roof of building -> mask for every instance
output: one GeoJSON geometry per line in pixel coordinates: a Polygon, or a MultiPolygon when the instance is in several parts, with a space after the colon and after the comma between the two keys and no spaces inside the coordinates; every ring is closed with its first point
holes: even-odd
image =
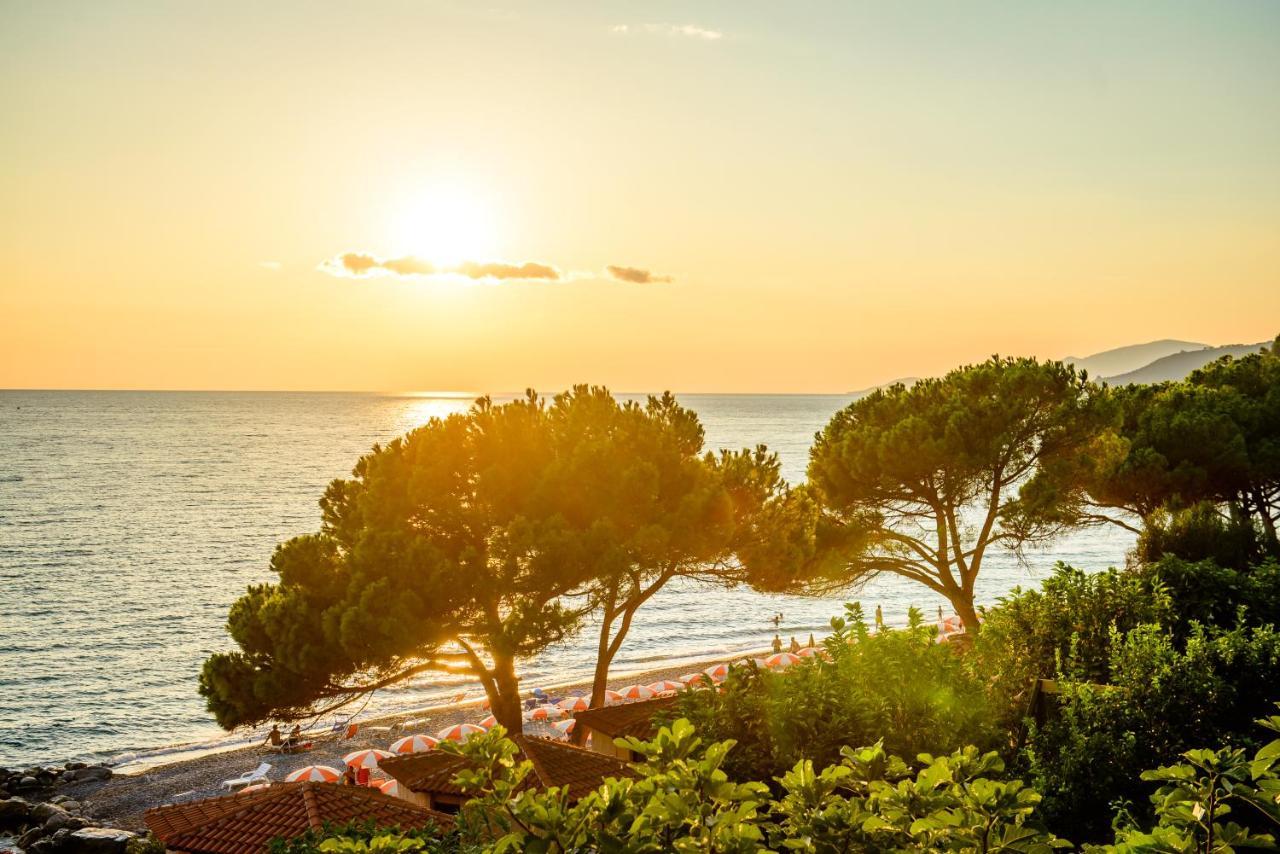
{"type": "Polygon", "coordinates": [[[353,820],[372,821],[380,827],[419,828],[433,823],[443,826],[453,823],[450,816],[412,804],[367,787],[311,782],[273,784],[263,790],[152,808],[145,815],[145,824],[168,850],[206,854],[262,854],[273,838],[293,838],[327,823],[342,824],[353,820]]]}
{"type": "Polygon", "coordinates": [[[659,697],[653,699],[591,709],[576,713],[575,718],[578,725],[586,727],[612,738],[633,737],[643,740],[651,740],[658,730],[652,719],[659,713],[674,708],[677,697],[659,697]]]}
{"type": "MultiPolygon", "coordinates": [[[[532,763],[533,773],[526,780],[526,787],[567,787],[570,798],[575,800],[595,790],[606,777],[633,776],[634,772],[626,762],[603,754],[544,738],[516,735],[508,737],[518,746],[521,755],[532,763]]],[[[457,772],[469,766],[468,760],[455,754],[434,750],[382,760],[379,768],[412,791],[433,794],[461,795],[463,791],[452,781],[457,772]]]]}

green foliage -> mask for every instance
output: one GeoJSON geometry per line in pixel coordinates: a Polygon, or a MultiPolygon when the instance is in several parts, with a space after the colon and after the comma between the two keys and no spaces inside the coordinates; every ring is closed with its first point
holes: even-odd
{"type": "Polygon", "coordinates": [[[1252,740],[1251,718],[1265,709],[1280,683],[1280,634],[1270,627],[1226,631],[1195,629],[1181,649],[1171,634],[1157,626],[1141,626],[1126,633],[1112,632],[1109,686],[1071,681],[1073,660],[1064,661],[1060,712],[1031,733],[1024,757],[1035,786],[1045,794],[1045,816],[1053,828],[1070,828],[1086,839],[1099,840],[1109,827],[1098,805],[1137,800],[1142,793],[1136,782],[1139,772],[1153,763],[1171,761],[1185,751],[1210,742],[1247,746],[1252,740]]]}
{"type": "Polygon", "coordinates": [[[1006,726],[1012,726],[1025,714],[1033,680],[1058,676],[1064,661],[1070,660],[1072,677],[1085,682],[1102,683],[1110,682],[1112,631],[1126,632],[1143,624],[1167,625],[1177,619],[1182,605],[1153,577],[1114,569],[1091,574],[1060,563],[1038,589],[1014,590],[986,612],[986,623],[966,661],[977,678],[986,679],[996,714],[1006,726]]]}
{"type": "Polygon", "coordinates": [[[1214,503],[1202,501],[1185,508],[1172,511],[1161,509],[1149,515],[1134,550],[1137,561],[1142,564],[1153,564],[1166,557],[1176,557],[1191,561],[1211,561],[1223,567],[1243,569],[1255,560],[1260,550],[1261,538],[1252,520],[1233,516],[1224,518],[1214,503]]]}
{"type": "Polygon", "coordinates": [[[1167,555],[1157,562],[1140,565],[1134,572],[1152,587],[1163,591],[1173,605],[1172,613],[1159,621],[1171,629],[1179,639],[1190,635],[1193,623],[1230,629],[1238,624],[1250,626],[1280,626],[1280,564],[1272,558],[1240,570],[1205,560],[1194,563],[1167,555]]]}
{"type": "Polygon", "coordinates": [[[521,725],[515,662],[578,631],[586,614],[599,608],[606,640],[616,619],[622,620],[598,666],[606,670],[635,609],[672,575],[724,564],[735,548],[761,540],[764,532],[751,516],[767,500],[786,497],[774,457],[764,449],[702,456],[703,433],[695,415],[668,395],[620,404],[605,389],[582,386],[547,401],[534,395],[500,406],[481,398],[467,414],[434,420],[360,459],[351,479],[333,481],[321,502],[324,520],[320,532],[292,539],[278,548],[271,562],[279,583],[254,586],[230,610],[228,630],[240,650],[210,656],[201,674],[200,690],[221,726],[229,728],[266,719],[300,717],[432,669],[464,673],[482,681],[498,719],[514,730],[521,725]]]}
{"type": "Polygon", "coordinates": [[[125,847],[125,854],[165,854],[167,849],[164,843],[150,833],[145,833],[129,839],[125,847]]]}
{"type": "Polygon", "coordinates": [[[857,603],[847,606],[846,617],[833,620],[833,633],[824,643],[826,657],[815,656],[778,673],[749,666],[735,668],[720,691],[694,691],[681,694],[679,714],[689,718],[706,737],[717,740],[733,739],[737,745],[725,767],[734,779],[766,779],[782,774],[802,759],[810,759],[819,767],[837,762],[843,745],[872,743],[882,738],[889,752],[911,756],[924,752],[946,752],[967,743],[991,746],[1000,741],[980,676],[973,675],[952,649],[934,642],[934,628],[920,625],[917,613],[910,628],[870,633],[857,603]]]}
{"type": "Polygon", "coordinates": [[[979,630],[972,594],[986,551],[993,547],[1015,548],[1054,535],[1061,529],[1061,504],[1077,489],[1074,479],[1094,466],[1093,458],[1104,451],[1109,413],[1097,404],[1101,390],[1060,362],[994,358],[986,362],[957,369],[942,377],[876,391],[836,414],[817,438],[810,455],[809,481],[832,523],[849,532],[837,543],[838,567],[819,561],[808,582],[855,585],[883,572],[895,573],[923,584],[950,600],[972,634],[979,630]],[[1037,486],[1036,495],[1016,495],[1030,482],[1037,486]]]}
{"type": "Polygon", "coordinates": [[[456,832],[446,832],[434,827],[416,828],[402,831],[397,828],[382,828],[368,821],[353,821],[344,825],[326,825],[320,829],[314,829],[291,839],[273,839],[268,846],[268,854],[443,854],[462,851],[461,842],[456,832]]]}

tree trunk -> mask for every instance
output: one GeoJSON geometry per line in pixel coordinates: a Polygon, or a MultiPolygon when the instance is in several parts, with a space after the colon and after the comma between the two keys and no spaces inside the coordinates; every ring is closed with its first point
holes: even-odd
{"type": "Polygon", "coordinates": [[[969,637],[976,637],[980,629],[980,624],[973,600],[972,595],[961,590],[948,597],[956,613],[960,618],[969,637]]]}
{"type": "Polygon", "coordinates": [[[486,692],[489,698],[492,712],[497,722],[507,729],[510,734],[523,734],[523,710],[513,659],[495,656],[494,666],[491,683],[486,685],[486,692]]]}

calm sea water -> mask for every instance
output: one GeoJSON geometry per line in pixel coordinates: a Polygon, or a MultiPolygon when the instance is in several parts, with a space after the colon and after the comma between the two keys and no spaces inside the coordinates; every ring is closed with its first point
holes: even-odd
{"type": "MultiPolygon", "coordinates": [[[[174,745],[222,738],[195,691],[199,665],[210,652],[229,647],[223,628],[228,607],[248,584],[271,580],[267,561],[277,542],[318,527],[318,498],[329,480],[346,475],[361,453],[436,416],[466,409],[467,397],[288,393],[47,392],[0,391],[0,766],[50,760],[127,757],[174,745]]],[[[783,638],[821,633],[842,602],[673,585],[640,612],[615,666],[617,673],[765,646],[775,631],[768,618],[781,611],[783,638]]],[[[703,419],[709,447],[741,447],[763,442],[780,453],[788,480],[802,481],[812,435],[851,398],[840,396],[689,396],[681,397],[703,419]]],[[[1119,563],[1132,541],[1116,531],[1090,531],[1058,542],[1025,567],[1006,555],[990,555],[980,585],[980,598],[989,602],[1014,586],[1034,581],[1060,559],[1091,570],[1119,563]]],[[[524,664],[525,685],[566,681],[590,674],[593,649],[590,628],[584,636],[524,664]]],[[[900,579],[877,579],[859,596],[869,610],[881,603],[890,622],[901,622],[912,603],[932,614],[940,601],[925,589],[900,579]]],[[[431,677],[377,696],[369,711],[422,706],[477,686],[431,677]]]]}

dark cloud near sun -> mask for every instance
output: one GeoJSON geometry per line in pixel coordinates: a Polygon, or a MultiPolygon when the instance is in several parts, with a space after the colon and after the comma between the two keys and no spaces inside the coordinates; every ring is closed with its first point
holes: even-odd
{"type": "Polygon", "coordinates": [[[448,272],[457,273],[475,279],[491,278],[500,280],[515,279],[557,281],[561,279],[561,274],[557,269],[548,265],[534,262],[527,262],[519,265],[500,262],[464,262],[454,267],[448,268],[448,272]]]}
{"type": "Polygon", "coordinates": [[[606,270],[611,277],[619,281],[639,284],[662,283],[671,283],[672,276],[656,274],[647,269],[617,265],[607,265],[606,270]]]}

